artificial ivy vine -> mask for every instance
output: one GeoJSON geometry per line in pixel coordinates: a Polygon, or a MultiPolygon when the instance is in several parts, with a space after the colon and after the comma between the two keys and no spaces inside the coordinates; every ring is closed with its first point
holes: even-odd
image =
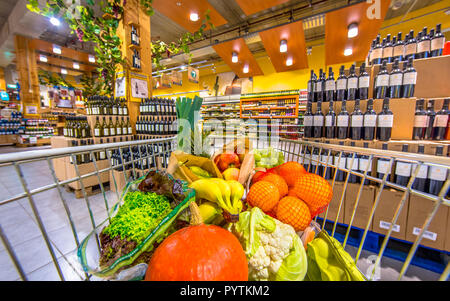
{"type": "Polygon", "coordinates": [[[73,86],[62,77],[59,74],[46,71],[42,70],[39,70],[38,76],[39,84],[43,85],[56,86],[62,86],[70,88],[74,88],[73,86]]]}
{"type": "MultiPolygon", "coordinates": [[[[55,16],[62,16],[74,33],[76,33],[80,41],[90,41],[94,43],[97,61],[99,66],[98,71],[101,75],[99,78],[102,84],[102,89],[105,94],[112,94],[114,87],[114,77],[118,64],[127,68],[125,60],[122,59],[121,44],[122,42],[117,35],[117,29],[123,17],[123,11],[127,0],[106,0],[100,1],[86,0],[86,5],[77,5],[77,0],[45,0],[45,6],[40,8],[38,0],[28,0],[27,8],[31,11],[48,17],[55,16]],[[95,9],[97,5],[103,14],[101,17],[95,15],[95,9]]],[[[207,13],[198,31],[194,33],[185,33],[178,41],[167,44],[161,41],[151,41],[152,61],[156,70],[165,69],[161,64],[164,55],[173,55],[183,52],[190,55],[189,62],[191,58],[189,44],[198,39],[203,38],[205,29],[208,23],[212,29],[214,27],[210,20],[209,13],[207,13]]],[[[139,0],[140,5],[146,14],[153,15],[152,0],[139,0]]]]}

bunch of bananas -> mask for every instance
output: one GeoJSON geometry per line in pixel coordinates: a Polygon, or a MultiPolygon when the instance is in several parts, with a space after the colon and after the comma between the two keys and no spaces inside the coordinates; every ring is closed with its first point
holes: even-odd
{"type": "Polygon", "coordinates": [[[189,185],[191,189],[195,189],[197,198],[204,199],[211,202],[215,203],[223,209],[233,215],[239,214],[242,210],[243,205],[241,200],[244,194],[244,186],[237,181],[233,180],[225,180],[217,178],[210,178],[208,179],[201,179],[194,182],[189,185]]]}

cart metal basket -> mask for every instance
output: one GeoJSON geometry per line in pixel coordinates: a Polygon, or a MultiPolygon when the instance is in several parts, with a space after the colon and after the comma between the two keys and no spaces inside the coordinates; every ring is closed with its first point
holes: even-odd
{"type": "MultiPolygon", "coordinates": [[[[4,192],[0,197],[0,264],[2,268],[0,280],[97,280],[95,276],[86,273],[79,264],[76,252],[82,240],[109,216],[110,209],[120,200],[118,183],[124,180],[137,179],[150,169],[164,169],[167,165],[170,154],[175,148],[176,138],[159,139],[24,152],[0,155],[0,185],[4,192]],[[55,167],[56,160],[62,158],[69,159],[77,175],[63,181],[57,177],[60,167],[55,167]],[[71,183],[79,183],[82,199],[77,199],[64,188],[71,183]],[[98,178],[98,194],[94,195],[83,183],[93,177],[98,178]],[[94,167],[93,171],[85,173],[81,169],[82,165],[78,164],[80,156],[89,160],[94,167]],[[107,166],[103,168],[98,159],[101,152],[106,154],[107,166]],[[110,173],[109,180],[110,191],[100,177],[104,173],[110,173]]],[[[346,249],[355,248],[352,256],[357,264],[361,262],[373,233],[369,229],[382,196],[383,190],[391,188],[404,193],[395,210],[392,218],[372,263],[372,268],[366,274],[370,280],[388,280],[377,277],[377,269],[389,255],[388,249],[396,223],[402,211],[407,210],[407,201],[410,195],[418,195],[433,202],[433,206],[410,249],[404,257],[397,276],[397,280],[408,280],[407,273],[415,263],[415,258],[429,226],[439,209],[450,204],[447,194],[450,184],[448,173],[450,158],[396,152],[290,140],[280,140],[277,144],[271,146],[284,153],[286,161],[296,161],[304,164],[309,171],[324,175],[331,171],[330,183],[334,188],[337,182],[337,171],[344,172],[343,191],[338,197],[338,208],[336,216],[324,212],[322,218],[316,217],[316,222],[332,236],[340,240],[346,249]],[[387,174],[380,178],[370,173],[370,166],[380,159],[388,160],[390,168],[399,162],[413,164],[412,174],[407,185],[399,185],[388,180],[387,174]],[[445,169],[446,177],[438,196],[412,189],[415,179],[423,167],[445,169]],[[378,187],[366,226],[359,229],[360,235],[356,241],[353,236],[354,221],[357,216],[365,180],[378,187]],[[343,212],[343,206],[347,188],[354,178],[360,179],[358,192],[351,213],[349,223],[344,227],[338,221],[343,212]],[[365,170],[353,169],[355,159],[364,156],[365,170]],[[341,165],[343,158],[350,161],[349,165],[341,165]]],[[[435,280],[447,280],[450,270],[447,258],[444,265],[435,280]]],[[[219,137],[212,137],[211,144],[217,150],[230,141],[219,137]]],[[[254,148],[265,148],[269,146],[269,141],[254,139],[254,148]]],[[[444,258],[448,254],[442,250],[441,254],[444,258]]]]}

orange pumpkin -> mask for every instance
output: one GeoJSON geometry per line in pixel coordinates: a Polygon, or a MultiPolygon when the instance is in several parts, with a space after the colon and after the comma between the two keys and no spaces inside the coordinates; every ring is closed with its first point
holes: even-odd
{"type": "Polygon", "coordinates": [[[236,237],[228,231],[220,227],[213,225],[206,225],[202,223],[196,204],[197,209],[191,211],[201,222],[196,222],[192,225],[177,231],[165,239],[157,248],[150,261],[145,278],[146,281],[248,281],[248,265],[246,256],[241,245],[236,237]]]}

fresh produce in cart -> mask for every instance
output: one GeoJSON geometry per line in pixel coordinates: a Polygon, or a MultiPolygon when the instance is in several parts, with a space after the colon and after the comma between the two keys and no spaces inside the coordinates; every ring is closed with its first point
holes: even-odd
{"type": "Polygon", "coordinates": [[[260,150],[256,149],[254,150],[255,162],[255,163],[257,167],[262,167],[268,169],[278,166],[284,163],[284,156],[282,152],[274,150],[272,147],[268,147],[270,148],[260,150]]]}

